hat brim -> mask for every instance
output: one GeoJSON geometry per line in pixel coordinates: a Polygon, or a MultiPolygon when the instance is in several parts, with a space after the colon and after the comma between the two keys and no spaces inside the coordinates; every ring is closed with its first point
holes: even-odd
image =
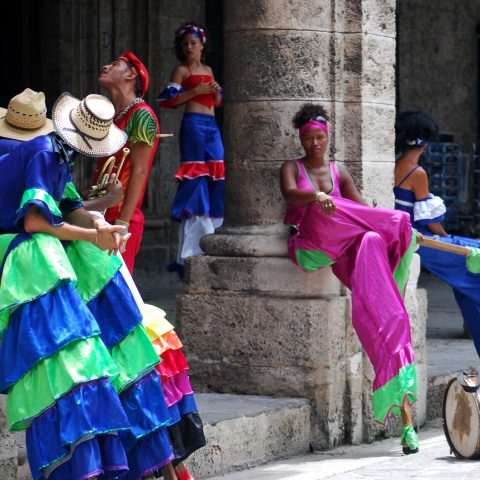
{"type": "Polygon", "coordinates": [[[7,109],[0,108],[0,137],[17,140],[24,141],[28,141],[42,135],[46,135],[54,131],[53,123],[50,119],[46,119],[45,123],[41,128],[26,130],[28,129],[19,129],[14,126],[10,124],[6,121],[6,117],[7,109]]]}
{"type": "Polygon", "coordinates": [[[109,156],[120,150],[127,141],[127,134],[116,126],[112,124],[108,134],[104,139],[99,141],[88,139],[89,144],[86,143],[82,136],[75,132],[74,127],[70,119],[70,112],[78,106],[81,101],[68,92],[65,92],[59,96],[54,105],[52,111],[52,120],[55,131],[66,143],[79,152],[87,156],[98,157],[109,156]]]}

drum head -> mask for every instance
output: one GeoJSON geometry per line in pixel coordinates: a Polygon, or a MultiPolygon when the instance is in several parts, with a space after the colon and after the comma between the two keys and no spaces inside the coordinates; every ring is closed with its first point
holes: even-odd
{"type": "Polygon", "coordinates": [[[480,424],[478,403],[476,393],[466,393],[456,379],[452,379],[449,383],[445,392],[443,404],[443,414],[444,432],[451,449],[458,458],[475,458],[480,455],[479,442],[479,438],[480,424]]]}

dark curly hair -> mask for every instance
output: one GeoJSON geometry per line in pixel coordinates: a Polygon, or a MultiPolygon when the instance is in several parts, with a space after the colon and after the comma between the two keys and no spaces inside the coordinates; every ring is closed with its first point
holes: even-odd
{"type": "Polygon", "coordinates": [[[307,103],[303,104],[299,111],[293,116],[292,123],[294,128],[298,129],[302,126],[307,123],[314,118],[318,116],[323,116],[328,122],[329,118],[324,107],[319,104],[307,103]]]}
{"type": "Polygon", "coordinates": [[[182,23],[179,27],[175,32],[174,47],[174,52],[176,57],[180,62],[184,62],[186,58],[183,52],[182,45],[182,40],[184,36],[193,32],[189,31],[185,31],[182,35],[182,30],[189,26],[196,28],[202,32],[198,38],[199,38],[204,48],[202,52],[201,61],[204,62],[206,57],[208,54],[210,49],[210,45],[208,40],[209,36],[205,28],[201,25],[194,22],[191,21],[182,23]]]}
{"type": "Polygon", "coordinates": [[[424,144],[432,142],[436,139],[438,132],[438,127],[435,121],[425,113],[420,111],[410,110],[399,113],[396,119],[395,126],[396,137],[395,146],[396,153],[400,153],[408,149],[418,148],[424,144]]]}

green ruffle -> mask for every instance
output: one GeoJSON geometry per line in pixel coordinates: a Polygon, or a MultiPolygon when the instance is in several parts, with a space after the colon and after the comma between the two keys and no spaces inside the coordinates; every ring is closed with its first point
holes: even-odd
{"type": "Polygon", "coordinates": [[[29,189],[24,192],[22,197],[21,202],[19,209],[20,210],[24,207],[27,202],[34,200],[39,200],[45,203],[52,214],[61,218],[62,214],[58,206],[58,202],[55,201],[52,196],[45,191],[40,189],[29,189]]]}
{"type": "Polygon", "coordinates": [[[310,272],[316,271],[318,269],[324,267],[329,266],[335,263],[328,255],[321,251],[317,250],[313,251],[313,250],[296,249],[295,251],[297,262],[305,271],[310,272]]]}
{"type": "Polygon", "coordinates": [[[416,237],[417,231],[414,229],[412,229],[412,237],[411,242],[408,249],[402,257],[394,273],[394,278],[399,290],[402,295],[404,294],[409,275],[410,267],[413,257],[415,251],[416,243],[416,237]]]}
{"type": "Polygon", "coordinates": [[[68,199],[71,200],[78,201],[82,202],[83,200],[81,196],[79,194],[73,182],[68,182],[65,187],[62,197],[62,200],[68,199]]]}
{"type": "Polygon", "coordinates": [[[18,234],[1,234],[0,237],[0,266],[3,262],[3,260],[10,244],[12,241],[18,234]]]}
{"type": "Polygon", "coordinates": [[[159,358],[154,349],[149,339],[144,327],[140,324],[133,330],[121,341],[109,351],[121,374],[111,382],[119,393],[124,390],[154,366],[159,363],[159,358]]]}
{"type": "Polygon", "coordinates": [[[82,339],[71,342],[55,354],[40,361],[16,383],[10,388],[7,399],[7,415],[10,430],[22,430],[27,428],[30,420],[51,406],[61,397],[67,393],[76,385],[100,378],[108,377],[112,380],[118,375],[118,371],[99,336],[95,336],[86,339],[82,339]]]}
{"type": "Polygon", "coordinates": [[[471,252],[469,256],[466,257],[466,261],[467,269],[471,272],[476,274],[480,273],[480,249],[472,247],[470,247],[471,252]]]}
{"type": "Polygon", "coordinates": [[[411,405],[415,402],[418,393],[415,364],[413,363],[400,369],[397,375],[390,380],[384,385],[373,393],[372,402],[375,421],[385,424],[390,413],[400,414],[400,408],[403,404],[406,395],[411,405]]]}
{"type": "Polygon", "coordinates": [[[120,258],[113,255],[109,256],[107,252],[101,250],[92,243],[83,241],[71,241],[66,249],[68,258],[78,279],[76,288],[83,300],[87,303],[97,296],[120,268],[122,264],[120,258]]]}
{"type": "Polygon", "coordinates": [[[56,238],[50,235],[42,233],[36,233],[29,239],[24,241],[11,251],[6,259],[2,275],[2,280],[0,286],[0,333],[8,327],[9,314],[5,312],[14,306],[32,301],[57,287],[61,281],[76,281],[76,276],[70,265],[61,242],[56,238]]]}

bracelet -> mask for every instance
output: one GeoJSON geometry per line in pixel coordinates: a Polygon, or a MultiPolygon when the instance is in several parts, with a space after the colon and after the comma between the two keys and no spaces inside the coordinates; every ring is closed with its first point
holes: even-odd
{"type": "Polygon", "coordinates": [[[122,220],[116,219],[118,220],[115,220],[114,224],[116,225],[120,225],[128,227],[129,226],[129,222],[126,222],[122,220]]]}
{"type": "Polygon", "coordinates": [[[315,197],[315,201],[317,204],[319,200],[319,196],[323,194],[325,194],[325,193],[321,191],[317,191],[315,197]]]}

